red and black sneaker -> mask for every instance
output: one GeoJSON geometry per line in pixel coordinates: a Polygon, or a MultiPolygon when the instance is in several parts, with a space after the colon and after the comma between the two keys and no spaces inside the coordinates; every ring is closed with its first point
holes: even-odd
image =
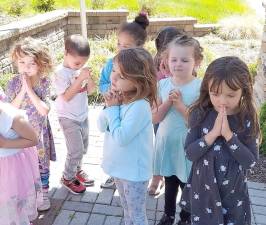
{"type": "Polygon", "coordinates": [[[77,172],[76,175],[76,180],[77,178],[80,182],[81,183],[85,186],[87,187],[89,186],[93,186],[94,184],[94,180],[89,178],[87,174],[82,170],[81,170],[77,172]]]}
{"type": "Polygon", "coordinates": [[[85,192],[86,191],[86,187],[77,179],[75,178],[71,180],[67,180],[62,177],[61,180],[61,184],[71,192],[71,193],[76,194],[80,194],[85,192]]]}

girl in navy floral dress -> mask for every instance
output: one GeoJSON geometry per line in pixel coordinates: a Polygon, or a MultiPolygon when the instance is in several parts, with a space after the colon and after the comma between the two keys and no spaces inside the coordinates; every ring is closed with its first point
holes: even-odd
{"type": "Polygon", "coordinates": [[[186,139],[185,148],[188,159],[193,162],[192,170],[187,184],[184,189],[180,204],[183,209],[191,213],[191,225],[251,225],[251,220],[250,203],[247,186],[246,171],[254,166],[258,156],[259,128],[256,110],[253,104],[253,94],[252,81],[248,68],[245,63],[236,57],[222,57],[212,62],[207,69],[202,84],[200,92],[200,97],[190,110],[189,123],[189,131],[186,139]]]}

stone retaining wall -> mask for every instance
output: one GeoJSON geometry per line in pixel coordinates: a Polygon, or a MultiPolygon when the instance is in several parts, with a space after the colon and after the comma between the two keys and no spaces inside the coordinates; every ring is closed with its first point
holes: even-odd
{"type": "MultiPolygon", "coordinates": [[[[40,14],[30,18],[23,19],[19,21],[15,21],[0,27],[0,75],[13,72],[13,68],[9,56],[9,51],[13,44],[18,40],[30,36],[42,39],[50,48],[54,56],[56,56],[58,52],[62,52],[63,48],[64,38],[68,35],[81,32],[80,19],[80,12],[76,11],[58,10],[50,12],[44,14],[40,14]]],[[[128,11],[126,10],[88,10],[86,14],[87,18],[87,29],[89,37],[103,36],[117,29],[121,23],[127,21],[128,11]]],[[[216,27],[212,25],[204,25],[204,26],[197,24],[197,19],[190,17],[183,17],[179,18],[150,18],[150,25],[148,28],[148,34],[154,36],[162,27],[169,26],[175,26],[194,36],[202,36],[212,31],[216,27]]]]}

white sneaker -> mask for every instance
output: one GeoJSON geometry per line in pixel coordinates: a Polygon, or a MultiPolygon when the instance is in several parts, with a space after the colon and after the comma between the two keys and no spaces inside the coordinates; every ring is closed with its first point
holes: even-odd
{"type": "Polygon", "coordinates": [[[43,192],[43,201],[41,205],[38,205],[38,211],[45,211],[50,209],[51,205],[50,198],[49,200],[48,192],[43,192]]]}

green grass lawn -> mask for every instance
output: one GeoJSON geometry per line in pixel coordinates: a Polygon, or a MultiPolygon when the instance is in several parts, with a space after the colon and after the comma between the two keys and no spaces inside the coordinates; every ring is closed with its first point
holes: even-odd
{"type": "MultiPolygon", "coordinates": [[[[225,17],[232,15],[245,15],[253,13],[244,0],[168,0],[166,1],[158,0],[93,0],[86,0],[86,4],[88,9],[90,9],[97,4],[99,5],[104,4],[104,9],[117,9],[121,8],[129,10],[131,19],[139,11],[143,4],[148,9],[146,10],[150,11],[151,16],[161,17],[165,17],[192,16],[198,19],[202,23],[214,23],[225,17]]],[[[32,0],[18,0],[14,1],[6,0],[0,0],[0,10],[7,12],[11,5],[17,7],[21,4],[23,7],[22,12],[27,15],[29,14],[33,14],[34,12],[32,5],[32,0]]],[[[59,9],[66,8],[79,9],[79,0],[55,0],[55,8],[59,9]]]]}

